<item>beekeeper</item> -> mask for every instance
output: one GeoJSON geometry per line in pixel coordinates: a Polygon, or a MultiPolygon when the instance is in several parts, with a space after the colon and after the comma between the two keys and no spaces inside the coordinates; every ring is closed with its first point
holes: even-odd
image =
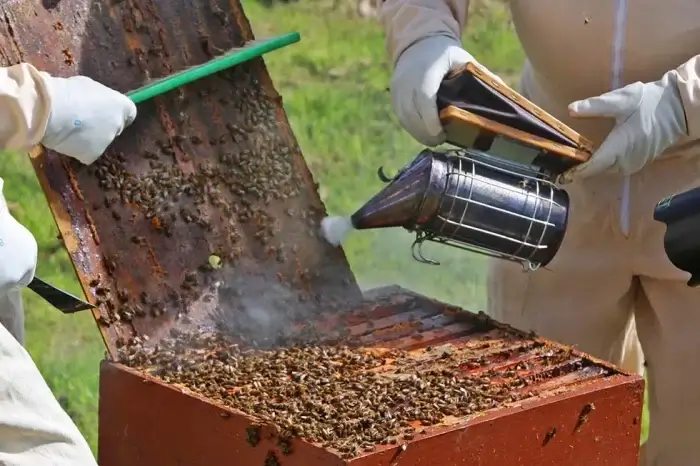
{"type": "MultiPolygon", "coordinates": [[[[641,373],[644,360],[637,349],[633,321],[646,359],[649,386],[650,432],[641,464],[659,466],[700,465],[700,372],[694,368],[700,359],[700,290],[685,286],[689,276],[672,265],[663,251],[663,225],[652,220],[654,205],[665,196],[700,185],[700,22],[700,2],[687,0],[630,2],[623,0],[604,2],[581,1],[513,0],[510,4],[513,22],[527,57],[519,86],[523,95],[595,142],[598,148],[589,162],[567,174],[572,213],[563,246],[547,269],[526,275],[518,265],[500,261],[491,262],[489,282],[489,309],[494,318],[568,344],[641,373]]],[[[435,103],[435,94],[447,70],[478,59],[462,48],[460,36],[467,19],[468,0],[385,0],[379,15],[386,31],[388,52],[395,67],[391,84],[392,106],[404,128],[424,145],[435,146],[444,141],[435,103]]]]}
{"type": "MultiPolygon", "coordinates": [[[[58,403],[29,355],[22,346],[24,339],[24,319],[20,290],[33,279],[37,258],[37,244],[31,232],[17,222],[10,213],[2,193],[3,182],[0,177],[0,324],[0,384],[0,464],[7,466],[38,466],[97,465],[89,447],[70,418],[58,403]]],[[[26,151],[38,143],[87,164],[96,160],[117,135],[136,118],[136,108],[128,98],[86,77],[59,78],[48,76],[27,63],[0,69],[0,151],[26,151]]]]}

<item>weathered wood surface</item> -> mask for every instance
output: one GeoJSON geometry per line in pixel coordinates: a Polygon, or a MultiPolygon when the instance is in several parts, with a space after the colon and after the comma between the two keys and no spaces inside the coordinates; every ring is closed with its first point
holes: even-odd
{"type": "MultiPolygon", "coordinates": [[[[31,159],[88,299],[100,305],[94,314],[111,355],[116,358],[117,348],[138,335],[156,341],[173,328],[215,321],[255,339],[321,312],[332,311],[338,303],[361,297],[342,250],[328,246],[317,234],[319,221],[326,212],[290,127],[285,112],[261,58],[140,105],[138,118],[96,164],[86,167],[63,156],[37,149],[31,159]],[[222,259],[222,269],[208,266],[212,253],[222,259]]],[[[5,65],[26,61],[57,76],[86,75],[124,93],[146,82],[203,62],[254,37],[238,0],[42,0],[12,0],[0,3],[0,64],[5,65]]]]}

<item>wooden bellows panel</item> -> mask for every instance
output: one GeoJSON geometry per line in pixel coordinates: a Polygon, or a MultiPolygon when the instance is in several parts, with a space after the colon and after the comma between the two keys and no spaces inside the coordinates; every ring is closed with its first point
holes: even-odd
{"type": "MultiPolygon", "coordinates": [[[[261,58],[140,105],[137,121],[118,138],[99,161],[88,168],[61,155],[37,149],[31,159],[87,297],[100,306],[94,313],[111,355],[135,337],[157,341],[173,328],[208,323],[251,335],[251,317],[239,318],[238,309],[263,313],[264,326],[275,330],[361,296],[341,249],[328,246],[318,235],[318,222],[326,212],[287,121],[280,96],[275,90],[261,58]]],[[[254,38],[239,1],[131,0],[108,2],[65,0],[58,2],[31,0],[0,4],[0,60],[4,66],[25,61],[57,76],[85,75],[125,93],[148,81],[200,63],[254,38]]],[[[252,339],[269,337],[252,333],[252,339]]]]}
{"type": "Polygon", "coordinates": [[[438,94],[438,101],[441,105],[440,116],[447,138],[447,142],[460,147],[472,147],[475,141],[497,137],[504,137],[560,160],[563,168],[586,162],[594,150],[593,143],[508,86],[476,63],[468,63],[462,68],[450,73],[438,94]]]}

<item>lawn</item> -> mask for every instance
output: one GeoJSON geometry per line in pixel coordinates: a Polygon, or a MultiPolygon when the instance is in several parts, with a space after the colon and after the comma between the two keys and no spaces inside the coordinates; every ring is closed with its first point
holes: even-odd
{"type": "MultiPolygon", "coordinates": [[[[391,111],[388,90],[390,71],[384,53],[382,33],[374,19],[361,19],[352,14],[352,8],[334,9],[333,4],[338,2],[312,0],[278,6],[272,11],[253,0],[243,2],[257,36],[294,31],[302,32],[302,42],[268,56],[266,61],[309,165],[320,184],[320,192],[331,214],[347,214],[352,212],[381,186],[375,171],[382,164],[389,173],[412,159],[421,148],[402,131],[391,111]]],[[[27,317],[27,347],[56,395],[74,419],[94,449],[97,441],[97,406],[98,364],[105,351],[90,315],[63,316],[27,292],[25,298],[27,317]]],[[[473,310],[482,309],[485,303],[484,259],[471,254],[427,247],[425,252],[443,264],[433,267],[416,263],[410,255],[411,236],[400,231],[350,235],[345,248],[354,272],[364,287],[397,283],[473,310]]],[[[12,213],[37,236],[40,250],[38,273],[41,277],[76,293],[80,290],[37,181],[25,155],[0,156],[0,174],[5,180],[5,194],[11,204],[12,213]]],[[[517,77],[523,54],[510,25],[507,10],[498,2],[483,0],[475,8],[465,40],[468,49],[487,66],[511,82],[517,77]]]]}

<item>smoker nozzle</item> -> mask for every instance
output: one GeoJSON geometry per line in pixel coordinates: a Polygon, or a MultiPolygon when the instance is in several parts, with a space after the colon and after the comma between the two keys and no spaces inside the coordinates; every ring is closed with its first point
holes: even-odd
{"type": "Polygon", "coordinates": [[[432,154],[431,150],[424,150],[410,164],[405,167],[379,192],[368,201],[350,217],[353,227],[358,230],[397,227],[411,228],[420,218],[421,207],[431,184],[432,154]]]}
{"type": "Polygon", "coordinates": [[[696,287],[700,285],[700,188],[695,188],[666,198],[659,202],[654,210],[653,217],[656,221],[663,222],[666,226],[663,242],[665,252],[670,262],[679,269],[690,274],[690,278],[686,284],[691,287],[696,287]]]}

